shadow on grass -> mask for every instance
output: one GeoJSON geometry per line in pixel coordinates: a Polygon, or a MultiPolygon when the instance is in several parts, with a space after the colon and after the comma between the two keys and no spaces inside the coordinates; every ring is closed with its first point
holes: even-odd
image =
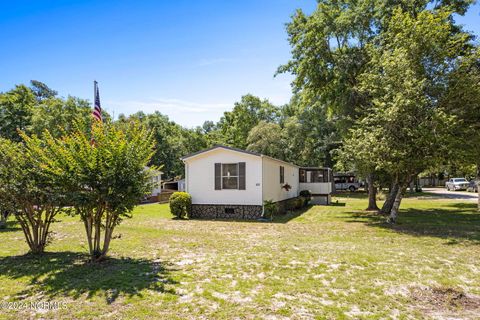
{"type": "Polygon", "coordinates": [[[341,207],[345,207],[346,205],[346,203],[344,202],[340,202],[337,200],[333,202],[328,206],[341,207]]]}
{"type": "Polygon", "coordinates": [[[465,241],[470,241],[480,245],[480,215],[476,210],[476,203],[453,203],[444,208],[435,208],[421,209],[411,208],[401,209],[398,218],[398,222],[392,225],[386,222],[386,217],[375,213],[359,212],[350,212],[351,218],[347,219],[348,222],[364,223],[369,226],[392,230],[396,232],[403,233],[415,236],[431,236],[450,240],[446,244],[453,244],[465,241]]]}
{"type": "Polygon", "coordinates": [[[368,197],[368,193],[366,191],[362,190],[358,190],[354,192],[348,191],[336,191],[333,193],[332,194],[333,197],[343,198],[356,199],[365,199],[368,197]]]}
{"type": "Polygon", "coordinates": [[[457,208],[460,209],[467,209],[471,211],[475,211],[478,207],[478,204],[474,202],[470,202],[472,203],[455,203],[448,205],[451,207],[457,208]]]}
{"type": "Polygon", "coordinates": [[[56,252],[39,255],[26,255],[0,258],[0,274],[15,279],[26,277],[30,279],[29,289],[17,294],[18,298],[31,296],[39,293],[53,298],[57,296],[66,296],[77,299],[84,295],[90,298],[97,294],[104,295],[108,304],[112,303],[121,295],[133,296],[135,295],[142,296],[141,291],[146,289],[162,293],[175,294],[174,290],[166,287],[177,283],[168,277],[168,271],[161,262],[143,259],[123,258],[110,258],[100,263],[89,263],[87,255],[71,252],[56,252]]]}
{"type": "Polygon", "coordinates": [[[272,222],[275,223],[288,223],[289,221],[294,219],[302,215],[311,209],[313,205],[308,205],[308,206],[292,211],[290,211],[284,214],[280,214],[275,216],[272,222]]]}
{"type": "Polygon", "coordinates": [[[15,222],[17,221],[7,221],[4,227],[2,228],[0,228],[0,233],[7,232],[13,232],[21,230],[21,229],[17,223],[15,222]]]}
{"type": "MultiPolygon", "coordinates": [[[[337,191],[332,194],[332,196],[337,198],[360,199],[366,199],[368,198],[368,194],[366,191],[362,190],[358,190],[354,192],[346,191],[337,191]]],[[[442,198],[442,195],[435,194],[431,193],[421,192],[405,192],[404,197],[405,198],[414,198],[423,197],[434,198],[439,199],[437,198],[442,198]]],[[[381,191],[385,197],[388,193],[388,190],[385,189],[381,191]]],[[[380,192],[376,194],[379,196],[380,192]]],[[[382,200],[377,200],[380,201],[382,200]]]]}

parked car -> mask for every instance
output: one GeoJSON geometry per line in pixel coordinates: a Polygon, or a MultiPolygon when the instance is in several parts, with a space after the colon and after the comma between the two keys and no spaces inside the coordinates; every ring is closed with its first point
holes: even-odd
{"type": "Polygon", "coordinates": [[[469,182],[464,178],[451,178],[450,180],[446,182],[446,188],[448,191],[467,190],[467,189],[469,186],[469,182]]]}
{"type": "Polygon", "coordinates": [[[357,190],[361,187],[363,186],[361,182],[359,182],[353,174],[347,174],[335,173],[334,176],[335,190],[348,190],[352,192],[356,191],[357,190]]]}
{"type": "Polygon", "coordinates": [[[468,185],[467,190],[469,192],[473,192],[478,193],[478,185],[480,182],[480,181],[471,180],[469,183],[469,187],[468,185]]]}

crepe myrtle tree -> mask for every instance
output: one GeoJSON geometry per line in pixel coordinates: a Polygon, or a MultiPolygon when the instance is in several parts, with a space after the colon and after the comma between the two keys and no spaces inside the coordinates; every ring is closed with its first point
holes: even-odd
{"type": "MultiPolygon", "coordinates": [[[[55,222],[55,217],[62,209],[66,203],[64,194],[60,189],[59,181],[45,170],[46,161],[49,161],[52,155],[40,152],[43,142],[39,139],[31,139],[22,143],[0,138],[0,208],[2,215],[8,212],[14,214],[23,231],[31,253],[38,254],[42,253],[51,240],[50,225],[55,222]]],[[[21,136],[26,137],[24,134],[20,133],[21,136]]]]}
{"type": "Polygon", "coordinates": [[[131,217],[131,212],[141,198],[151,190],[151,168],[146,167],[154,153],[154,145],[152,136],[148,130],[134,122],[120,126],[114,124],[100,123],[94,124],[91,134],[78,130],[60,139],[53,138],[47,131],[44,135],[46,146],[43,150],[44,157],[54,154],[47,167],[48,171],[62,181],[63,189],[73,209],[73,213],[79,215],[84,224],[86,232],[91,261],[96,262],[105,259],[107,255],[115,227],[125,219],[131,217]]]}
{"type": "Polygon", "coordinates": [[[15,209],[15,200],[11,191],[16,172],[15,168],[10,168],[11,163],[18,164],[18,162],[14,161],[15,157],[18,157],[17,144],[8,139],[0,138],[0,229],[6,228],[7,213],[13,212],[15,209]]]}

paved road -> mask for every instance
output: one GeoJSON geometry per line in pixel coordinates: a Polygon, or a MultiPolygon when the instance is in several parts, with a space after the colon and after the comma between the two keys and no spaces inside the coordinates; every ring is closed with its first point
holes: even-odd
{"type": "Polygon", "coordinates": [[[462,191],[448,191],[444,188],[423,188],[423,192],[430,193],[436,196],[447,199],[454,199],[463,200],[474,201],[478,201],[478,195],[477,193],[462,191]]]}

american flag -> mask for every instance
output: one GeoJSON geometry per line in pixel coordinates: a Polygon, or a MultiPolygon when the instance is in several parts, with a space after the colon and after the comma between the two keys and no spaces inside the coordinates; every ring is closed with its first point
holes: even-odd
{"type": "Polygon", "coordinates": [[[95,120],[102,122],[102,118],[100,100],[98,86],[98,85],[97,81],[94,81],[94,108],[92,114],[95,120]]]}

